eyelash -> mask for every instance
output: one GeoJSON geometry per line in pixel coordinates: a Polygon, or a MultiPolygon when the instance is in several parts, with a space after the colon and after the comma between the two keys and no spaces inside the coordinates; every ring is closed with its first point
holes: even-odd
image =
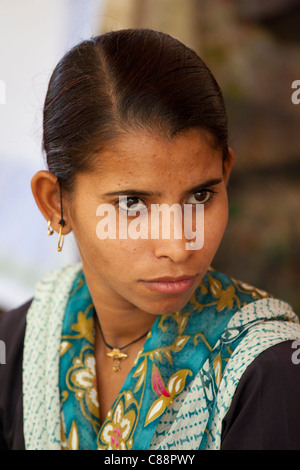
{"type": "MultiPolygon", "coordinates": [[[[200,204],[207,205],[211,203],[216,193],[216,191],[209,189],[204,189],[206,190],[198,191],[198,192],[191,195],[191,197],[194,197],[196,194],[207,193],[209,194],[209,198],[203,202],[198,202],[199,205],[200,204]]],[[[196,202],[195,206],[196,205],[198,204],[196,202]]]]}
{"type": "MultiPolygon", "coordinates": [[[[209,198],[203,202],[193,203],[190,204],[195,205],[202,204],[206,206],[210,204],[213,200],[216,193],[216,191],[209,189],[204,189],[206,190],[199,191],[195,193],[190,196],[191,197],[195,196],[197,194],[205,193],[209,193],[209,198]]],[[[114,207],[115,206],[119,206],[118,207],[120,211],[130,213],[130,208],[126,209],[121,208],[119,199],[113,202],[114,207]]],[[[127,200],[143,201],[144,206],[146,206],[146,204],[140,197],[136,196],[127,196],[123,198],[127,200]]],[[[131,205],[136,206],[139,204],[136,202],[131,205]]],[[[139,209],[135,209],[135,211],[138,210],[139,212],[139,209]]]]}

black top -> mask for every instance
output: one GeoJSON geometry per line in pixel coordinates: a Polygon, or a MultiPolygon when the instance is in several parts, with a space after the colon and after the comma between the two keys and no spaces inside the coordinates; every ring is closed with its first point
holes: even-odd
{"type": "MultiPolygon", "coordinates": [[[[292,360],[292,356],[295,351],[291,346],[293,341],[286,341],[270,348],[258,356],[246,370],[240,381],[229,410],[223,421],[222,439],[221,450],[300,450],[300,365],[295,364],[292,360]]],[[[0,315],[0,339],[6,343],[6,364],[0,364],[0,450],[24,450],[22,387],[22,361],[26,314],[31,300],[19,308],[7,313],[0,315]]]]}

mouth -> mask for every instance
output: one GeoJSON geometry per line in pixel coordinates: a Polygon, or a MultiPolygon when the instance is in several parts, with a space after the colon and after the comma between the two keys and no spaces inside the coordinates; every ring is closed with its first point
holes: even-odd
{"type": "Polygon", "coordinates": [[[197,274],[193,276],[169,277],[163,277],[147,281],[142,280],[141,283],[151,290],[154,291],[167,294],[171,294],[182,293],[192,288],[197,278],[197,274]]]}

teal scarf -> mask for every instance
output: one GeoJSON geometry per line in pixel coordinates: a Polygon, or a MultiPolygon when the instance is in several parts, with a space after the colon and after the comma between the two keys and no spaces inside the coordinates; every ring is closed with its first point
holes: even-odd
{"type": "MultiPolygon", "coordinates": [[[[152,440],[159,439],[158,432],[160,428],[162,435],[167,434],[189,389],[193,386],[197,374],[203,371],[204,365],[209,363],[209,367],[202,376],[204,390],[210,390],[210,394],[206,393],[206,417],[201,429],[201,436],[197,438],[197,448],[205,448],[206,442],[215,408],[217,391],[225,368],[234,350],[247,333],[253,322],[244,324],[233,333],[225,329],[235,314],[247,305],[260,299],[268,299],[269,295],[213,270],[209,270],[185,307],[179,312],[158,317],[146,339],[143,347],[102,425],[99,420],[99,408],[97,396],[94,348],[94,309],[84,276],[81,272],[74,281],[65,312],[62,331],[59,384],[61,396],[62,449],[108,449],[112,450],[141,449],[150,449],[152,440]]],[[[184,417],[185,428],[189,426],[190,416],[184,417]]],[[[181,443],[184,446],[185,430],[183,425],[181,443]]]]}

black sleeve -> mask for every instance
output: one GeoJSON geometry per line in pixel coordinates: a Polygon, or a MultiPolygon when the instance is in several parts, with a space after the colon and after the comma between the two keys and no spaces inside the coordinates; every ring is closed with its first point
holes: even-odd
{"type": "Polygon", "coordinates": [[[221,450],[300,450],[300,365],[291,356],[295,357],[295,351],[292,347],[292,340],[279,344],[268,349],[257,357],[244,373],[238,386],[230,408],[223,422],[221,450]]]}
{"type": "Polygon", "coordinates": [[[23,408],[22,385],[22,372],[23,350],[26,320],[26,314],[32,300],[18,308],[0,315],[0,339],[5,343],[5,364],[0,364],[0,450],[21,450],[25,449],[23,427],[23,408]]]}

